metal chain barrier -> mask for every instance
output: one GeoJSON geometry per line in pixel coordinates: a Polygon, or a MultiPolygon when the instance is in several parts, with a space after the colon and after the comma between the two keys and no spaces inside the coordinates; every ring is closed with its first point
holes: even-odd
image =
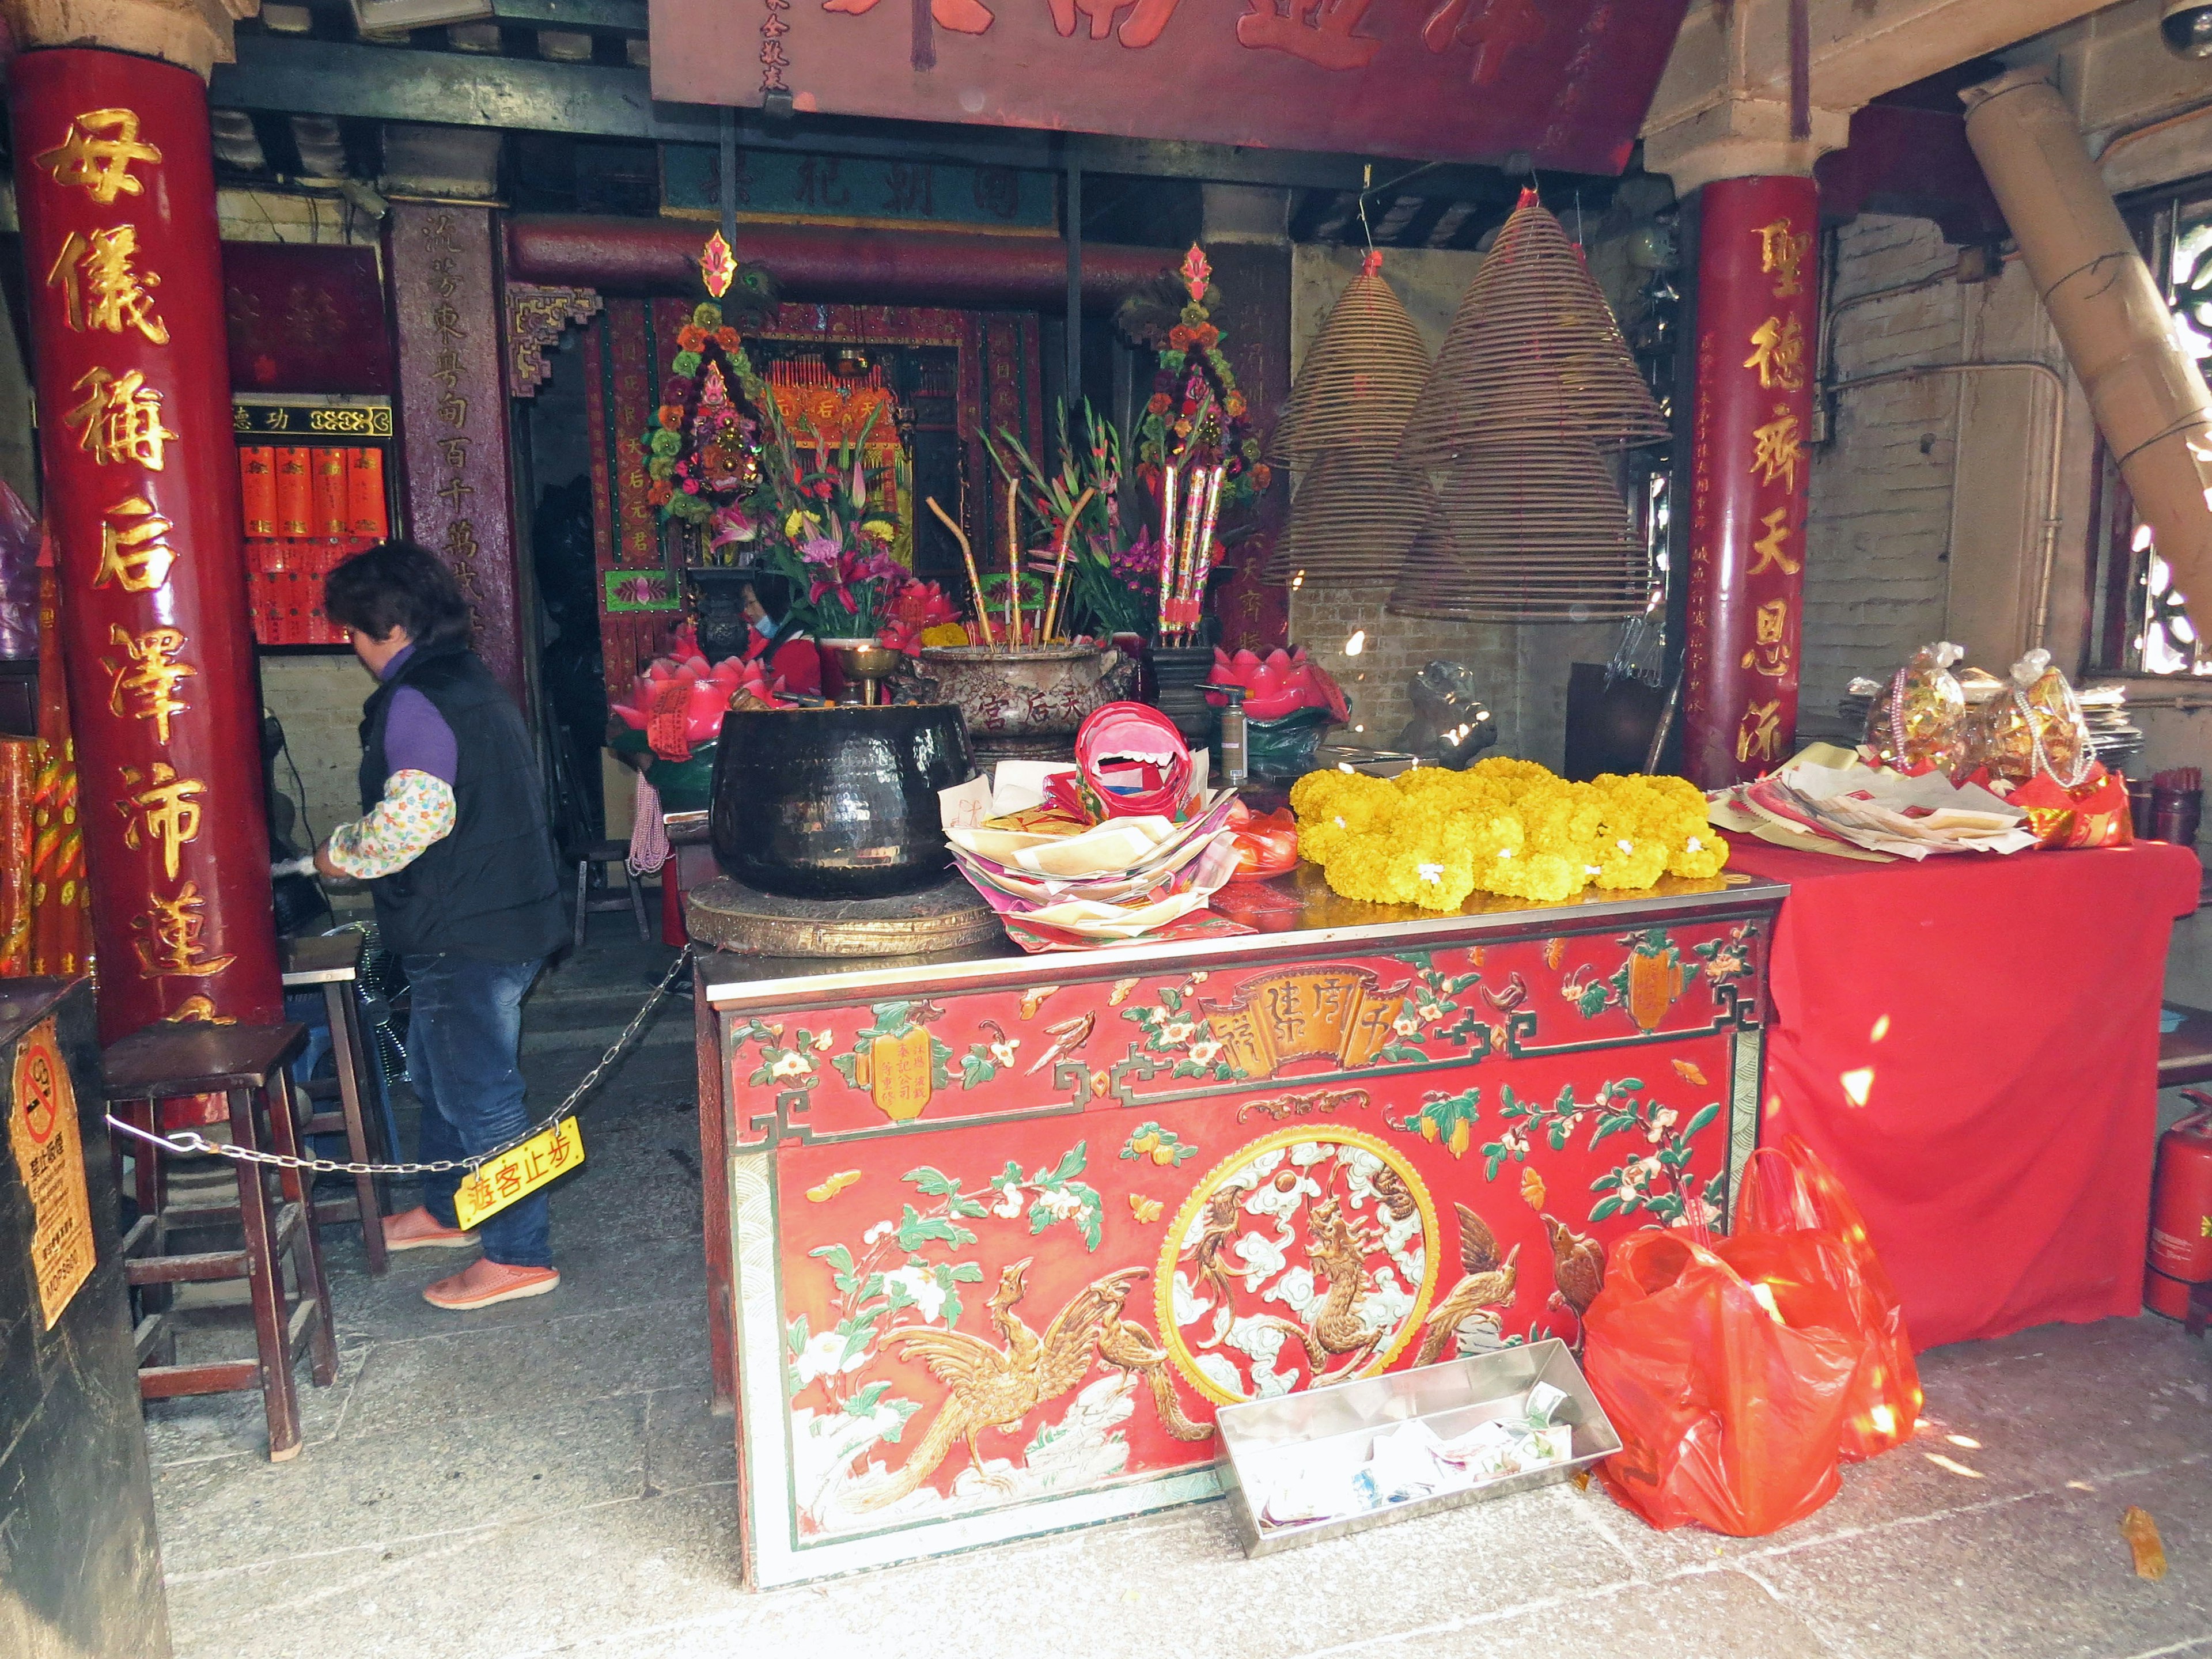
{"type": "Polygon", "coordinates": [[[635,1040],[691,965],[694,948],[687,945],[621,1035],[548,1117],[489,1151],[459,1160],[380,1164],[295,1157],[216,1142],[191,1129],[156,1134],[109,1114],[105,1118],[109,1129],[169,1154],[211,1155],[246,1163],[326,1174],[403,1176],[473,1170],[573,1116],[579,1103],[635,1040]]]}

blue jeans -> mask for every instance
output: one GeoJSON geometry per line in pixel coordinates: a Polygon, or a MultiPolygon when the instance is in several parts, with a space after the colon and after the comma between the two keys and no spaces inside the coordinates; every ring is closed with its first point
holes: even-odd
{"type": "MultiPolygon", "coordinates": [[[[543,961],[493,962],[444,953],[405,956],[401,960],[412,991],[408,1042],[410,1081],[422,1104],[420,1142],[422,1162],[454,1159],[494,1149],[529,1127],[518,1059],[521,1000],[539,971],[543,961]]],[[[549,1202],[541,1191],[523,1199],[482,1222],[479,1231],[485,1259],[504,1265],[550,1267],[549,1202]]],[[[459,1171],[423,1176],[424,1206],[442,1225],[459,1225],[453,1200],[461,1181],[459,1171]]]]}

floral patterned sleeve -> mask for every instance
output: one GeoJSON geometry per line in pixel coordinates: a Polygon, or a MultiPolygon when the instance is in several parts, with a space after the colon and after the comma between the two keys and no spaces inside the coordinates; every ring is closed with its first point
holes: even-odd
{"type": "Polygon", "coordinates": [[[447,782],[425,771],[402,769],[387,777],[382,799],[362,819],[335,827],[328,839],[329,860],[347,875],[370,880],[393,873],[419,857],[428,847],[451,832],[456,821],[453,790],[447,782]]]}

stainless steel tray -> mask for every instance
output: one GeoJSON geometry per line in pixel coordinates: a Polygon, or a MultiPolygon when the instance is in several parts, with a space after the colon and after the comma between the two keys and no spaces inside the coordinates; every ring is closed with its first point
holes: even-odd
{"type": "Polygon", "coordinates": [[[1564,1341],[1553,1339],[1465,1358],[1221,1408],[1217,1419],[1223,1451],[1222,1478],[1248,1558],[1553,1484],[1620,1449],[1622,1445],[1564,1341]],[[1553,1420],[1571,1425],[1573,1456],[1560,1463],[1342,1516],[1281,1525],[1261,1522],[1265,1491],[1287,1465],[1327,1447],[1326,1455],[1364,1457],[1376,1435],[1417,1419],[1425,1419],[1442,1438],[1455,1437],[1485,1421],[1506,1417],[1539,1381],[1566,1394],[1553,1420]]]}

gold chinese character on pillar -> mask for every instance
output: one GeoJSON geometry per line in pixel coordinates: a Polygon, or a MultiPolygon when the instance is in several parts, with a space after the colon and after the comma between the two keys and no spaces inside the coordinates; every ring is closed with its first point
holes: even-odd
{"type": "Polygon", "coordinates": [[[1756,575],[1772,568],[1787,574],[1796,574],[1802,567],[1800,562],[1790,557],[1785,550],[1788,538],[1792,533],[1786,526],[1790,509],[1785,506],[1766,514],[1760,520],[1766,533],[1753,542],[1753,548],[1760,556],[1747,574],[1756,575]]]}
{"type": "Polygon", "coordinates": [[[202,812],[198,799],[208,787],[201,779],[178,776],[172,766],[156,761],[146,774],[135,768],[125,768],[119,776],[128,793],[114,805],[125,819],[125,844],[135,849],[149,842],[161,847],[167,878],[176,879],[181,844],[197,838],[202,812]]]}
{"type": "Polygon", "coordinates": [[[1754,233],[1761,240],[1761,271],[1777,278],[1771,291],[1775,298],[1794,297],[1803,291],[1801,274],[1803,261],[1813,243],[1810,233],[1794,233],[1790,221],[1783,218],[1758,228],[1754,233]]]}
{"type": "Polygon", "coordinates": [[[103,516],[101,558],[92,581],[94,588],[115,584],[130,592],[143,592],[160,587],[167,579],[177,555],[165,538],[174,528],[173,522],[158,514],[145,498],[133,495],[108,508],[103,516]]]}
{"type": "Polygon", "coordinates": [[[93,455],[97,464],[134,462],[157,471],[164,469],[165,445],[180,435],[161,426],[161,393],[146,387],[143,373],[133,369],[118,377],[96,366],[76,383],[75,391],[90,391],[85,401],[67,412],[64,421],[72,425],[81,425],[80,447],[93,455]]]}
{"type": "Polygon", "coordinates": [[[1778,699],[1762,703],[1749,704],[1739,725],[1735,751],[1737,763],[1771,762],[1778,758],[1780,702],[1778,699]]]}
{"type": "Polygon", "coordinates": [[[74,230],[65,238],[46,279],[46,286],[64,290],[66,325],[74,331],[96,328],[119,334],[126,326],[134,327],[152,344],[167,344],[170,337],[165,325],[154,313],[150,290],[160,284],[160,275],[149,270],[142,274],[132,267],[137,248],[135,227],[126,225],[93,232],[89,238],[74,230]]]}
{"type": "Polygon", "coordinates": [[[1771,316],[1751,333],[1752,355],[1744,361],[1742,367],[1757,370],[1762,389],[1798,390],[1804,386],[1805,342],[1802,323],[1795,315],[1786,319],[1771,316]]]}
{"type": "Polygon", "coordinates": [[[1741,665],[1760,675],[1771,678],[1784,678],[1789,673],[1790,654],[1786,638],[1788,600],[1778,598],[1758,605],[1754,613],[1754,646],[1741,657],[1741,665]]]}
{"type": "Polygon", "coordinates": [[[111,642],[125,647],[125,659],[102,659],[102,665],[112,677],[109,709],[118,716],[126,714],[125,699],[131,700],[130,715],[155,720],[159,740],[165,747],[169,742],[171,716],[188,709],[179,695],[182,680],[197,675],[198,670],[177,659],[185,639],[180,630],[160,626],[133,635],[120,624],[111,624],[111,642]]]}
{"type": "Polygon", "coordinates": [[[1778,403],[1773,407],[1774,420],[1753,429],[1754,453],[1750,469],[1759,475],[1762,484],[1771,485],[1780,477],[1794,491],[1800,451],[1800,422],[1787,404],[1778,403]]]}
{"type": "Polygon", "coordinates": [[[206,957],[202,954],[205,902],[194,882],[186,882],[172,896],[151,895],[149,909],[133,917],[133,926],[140,936],[133,942],[145,977],[206,977],[222,973],[235,961],[234,956],[206,957]]]}
{"type": "Polygon", "coordinates": [[[125,108],[102,108],[75,116],[60,145],[34,157],[35,164],[47,170],[55,183],[64,187],[81,186],[100,204],[112,205],[121,194],[142,195],[144,184],[130,172],[134,162],[157,164],[163,159],[158,148],[139,140],[140,117],[125,108]]]}

